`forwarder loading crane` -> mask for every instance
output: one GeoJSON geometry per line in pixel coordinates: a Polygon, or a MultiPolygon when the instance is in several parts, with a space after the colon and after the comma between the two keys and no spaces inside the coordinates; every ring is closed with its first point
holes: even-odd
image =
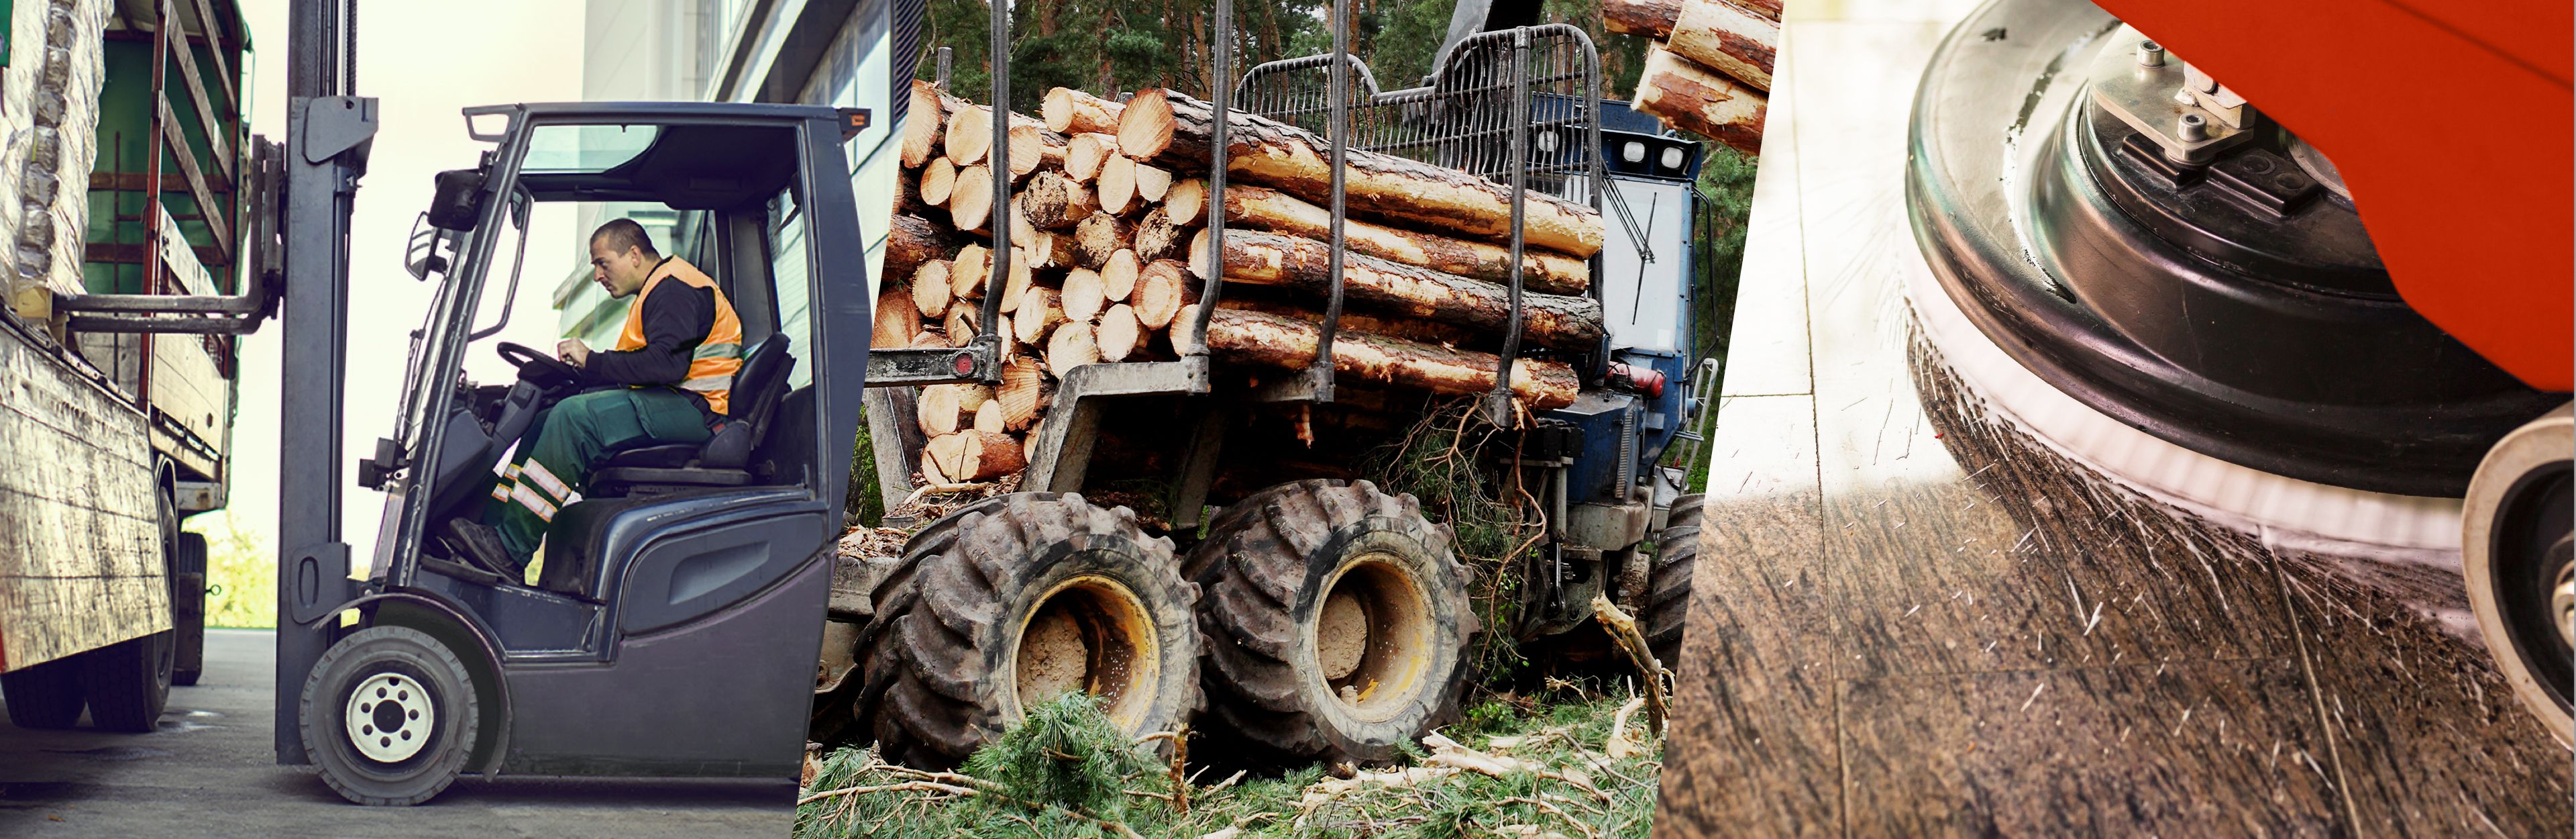
{"type": "MultiPolygon", "coordinates": [[[[1331,159],[1328,232],[1310,234],[1330,260],[1328,288],[1276,325],[1308,342],[1286,371],[1209,338],[1225,297],[1251,294],[1205,262],[1164,355],[1056,369],[1052,404],[1036,423],[1018,490],[985,498],[923,525],[898,557],[847,565],[835,575],[833,615],[817,680],[816,740],[876,744],[889,760],[951,766],[1050,692],[1079,690],[1100,696],[1110,717],[1133,735],[1172,730],[1203,710],[1210,719],[1190,726],[1287,761],[1382,761],[1458,712],[1478,631],[1542,640],[1592,624],[1596,596],[1637,608],[1658,656],[1671,660],[1696,549],[1697,498],[1663,456],[1705,407],[1716,376],[1689,341],[1698,146],[1601,97],[1598,55],[1580,28],[1517,20],[1472,1],[1459,10],[1435,71],[1422,87],[1382,92],[1337,33],[1334,53],[1261,65],[1237,79],[1229,66],[1231,5],[1217,6],[1215,92],[1209,103],[1149,90],[1123,105],[1129,118],[1155,100],[1191,114],[1211,159],[1173,164],[1176,178],[1207,177],[1207,207],[1227,207],[1229,130],[1270,131],[1331,159]],[[1512,563],[1522,580],[1508,625],[1481,626],[1450,529],[1423,509],[1440,501],[1385,491],[1363,474],[1299,479],[1302,458],[1353,460],[1441,409],[1429,390],[1335,369],[1336,334],[1358,334],[1361,305],[1345,319],[1344,227],[1358,224],[1345,180],[1351,156],[1397,157],[1485,185],[1509,205],[1508,327],[1459,358],[1494,383],[1473,410],[1502,431],[1467,454],[1502,487],[1516,479],[1547,506],[1545,537],[1512,563]],[[1583,290],[1555,301],[1601,326],[1597,342],[1547,349],[1519,337],[1539,298],[1523,292],[1523,214],[1578,206],[1616,221],[1596,259],[1577,263],[1583,290]],[[1569,369],[1570,405],[1532,410],[1512,387],[1513,364],[1569,369]],[[1159,511],[1112,505],[1144,485],[1159,511]],[[1238,125],[1229,109],[1262,118],[1238,125]]],[[[990,288],[949,323],[948,346],[878,348],[868,384],[880,480],[893,507],[924,444],[910,425],[914,395],[885,387],[997,384],[1018,364],[1003,333],[1005,282],[1020,283],[1012,224],[989,223],[990,288]]],[[[1008,107],[994,106],[983,165],[995,173],[1020,171],[1008,107]]],[[[992,21],[992,103],[1009,102],[1009,21],[998,3],[992,21]]],[[[1267,242],[1210,208],[1200,242],[1222,255],[1228,235],[1267,242]]],[[[972,264],[974,244],[941,239],[934,257],[972,264]]],[[[994,176],[989,208],[1012,208],[1014,178],[994,176]]],[[[1044,317],[1044,291],[1018,302],[1020,317],[1044,317]]],[[[1400,270],[1353,255],[1350,270],[1400,270]]],[[[1120,121],[1121,153],[1141,155],[1120,121]]],[[[950,142],[975,131],[950,122],[950,142]]]]}
{"type": "MultiPolygon", "coordinates": [[[[244,334],[274,310],[283,320],[282,442],[275,743],[280,764],[315,764],[332,789],[361,804],[415,804],[437,795],[462,773],[793,778],[800,755],[804,674],[819,641],[831,524],[837,520],[869,343],[864,266],[843,143],[869,124],[871,110],[760,104],[642,103],[521,104],[467,109],[468,133],[491,146],[472,167],[442,173],[405,256],[411,276],[438,286],[411,347],[397,427],[359,467],[359,483],[387,494],[383,524],[363,581],[340,534],[350,215],[376,130],[376,100],[354,93],[354,6],[306,0],[290,6],[288,127],[274,175],[276,212],[255,213],[247,225],[268,269],[238,295],[135,295],[84,299],[90,311],[112,311],[124,332],[244,334]],[[739,314],[748,352],[734,384],[734,413],[707,443],[626,451],[595,469],[589,495],[558,513],[534,584],[483,570],[431,535],[489,491],[494,464],[552,402],[580,390],[575,374],[547,354],[504,342],[493,349],[521,368],[515,383],[477,386],[461,376],[464,354],[503,325],[475,323],[506,238],[522,253],[536,202],[624,201],[661,203],[706,233],[692,260],[711,269],[739,314]]],[[[500,293],[516,293],[516,261],[500,293]]]]}

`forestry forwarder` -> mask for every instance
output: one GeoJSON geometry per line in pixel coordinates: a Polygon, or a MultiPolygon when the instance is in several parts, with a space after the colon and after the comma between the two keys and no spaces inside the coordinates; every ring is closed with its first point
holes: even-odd
{"type": "MultiPolygon", "coordinates": [[[[1587,35],[1572,26],[1520,26],[1472,0],[1461,8],[1427,87],[1381,93],[1336,33],[1335,53],[1262,65],[1244,76],[1239,99],[1227,94],[1230,7],[1219,4],[1208,205],[1223,209],[1229,105],[1332,136],[1331,293],[1307,362],[1288,374],[1210,349],[1207,333],[1226,286],[1212,269],[1171,332],[1174,360],[1087,364],[1064,370],[1033,439],[1019,491],[978,500],[915,531],[898,560],[845,562],[836,572],[813,726],[818,741],[876,743],[889,761],[951,767],[1050,693],[1078,689],[1100,697],[1109,717],[1134,736],[1189,727],[1284,762],[1380,762],[1459,713],[1475,633],[1499,630],[1526,642],[1590,625],[1597,595],[1637,610],[1655,657],[1669,663],[1677,650],[1698,530],[1699,498],[1664,456],[1706,407],[1717,376],[1688,343],[1697,143],[1658,134],[1653,120],[1598,98],[1598,58],[1587,35]],[[1543,190],[1616,220],[1588,278],[1605,336],[1587,352],[1535,351],[1574,365],[1583,383],[1572,405],[1535,412],[1515,403],[1505,374],[1476,409],[1504,431],[1468,451],[1494,487],[1521,487],[1543,511],[1545,537],[1519,557],[1512,626],[1480,627],[1451,527],[1429,519],[1414,496],[1386,491],[1351,468],[1358,454],[1395,441],[1438,408],[1428,392],[1334,375],[1333,337],[1341,322],[1344,159],[1354,145],[1331,125],[1397,125],[1363,147],[1490,178],[1511,192],[1510,265],[1522,265],[1521,202],[1543,190]],[[1161,501],[1162,518],[1103,502],[1142,496],[1161,501]]],[[[978,333],[953,348],[876,349],[869,387],[1001,382],[998,292],[984,295],[978,333]]],[[[902,498],[921,445],[906,392],[871,390],[870,424],[888,506],[902,498]]],[[[1008,102],[1008,19],[994,13],[992,102],[1008,102]]],[[[1510,271],[1510,324],[1497,357],[1505,371],[1522,345],[1521,276],[1510,271]]],[[[1009,170],[1009,108],[992,107],[991,171],[1009,170]]],[[[1011,277],[1011,224],[991,223],[992,278],[1011,277]]],[[[1208,211],[1210,253],[1224,253],[1224,211],[1208,211]]],[[[1011,178],[994,177],[991,208],[1011,207],[1011,178]]]]}

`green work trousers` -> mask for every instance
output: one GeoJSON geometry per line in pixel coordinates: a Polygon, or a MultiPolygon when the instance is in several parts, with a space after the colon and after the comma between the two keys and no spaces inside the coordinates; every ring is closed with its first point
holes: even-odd
{"type": "Polygon", "coordinates": [[[711,436],[705,412],[689,397],[668,388],[624,388],[579,394],[563,400],[549,409],[532,444],[522,447],[515,461],[507,466],[493,491],[484,521],[495,526],[517,565],[525,567],[542,541],[546,528],[561,509],[581,500],[592,466],[617,450],[652,444],[702,442],[711,436]]]}

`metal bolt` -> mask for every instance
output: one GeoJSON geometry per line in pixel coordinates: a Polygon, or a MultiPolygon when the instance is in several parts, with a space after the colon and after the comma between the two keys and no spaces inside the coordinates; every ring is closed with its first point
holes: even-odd
{"type": "Polygon", "coordinates": [[[2160,45],[2152,41],[2142,41],[2137,48],[2137,60],[2140,65],[2148,67],[2160,67],[2165,65],[2165,51],[2160,45]]]}
{"type": "Polygon", "coordinates": [[[2186,113],[2178,117],[2177,134],[2184,142],[2198,142],[2208,139],[2206,120],[2198,114],[2186,113]]]}

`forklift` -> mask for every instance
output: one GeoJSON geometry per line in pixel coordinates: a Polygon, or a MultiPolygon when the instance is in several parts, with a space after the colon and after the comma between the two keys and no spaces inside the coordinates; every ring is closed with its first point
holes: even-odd
{"type": "Polygon", "coordinates": [[[411,343],[395,430],[358,467],[358,484],[386,494],[381,531],[364,579],[352,579],[352,550],[339,534],[351,209],[377,127],[375,99],[352,95],[352,8],[305,0],[291,4],[288,125],[282,151],[260,140],[261,159],[275,163],[273,211],[252,218],[257,287],[235,296],[128,295],[112,301],[137,331],[241,334],[275,312],[284,325],[282,435],[275,750],[280,765],[315,765],[330,788],[362,805],[412,805],[434,798],[463,773],[698,778],[795,777],[850,456],[859,418],[870,325],[866,263],[844,144],[869,125],[870,110],[773,104],[597,103],[499,105],[465,110],[468,134],[489,146],[473,167],[438,174],[433,206],[418,216],[404,261],[412,276],[437,288],[411,343]],[[521,263],[494,277],[503,238],[524,254],[537,202],[658,203],[700,235],[686,256],[712,273],[735,306],[748,350],[733,386],[734,409],[708,442],[617,451],[592,470],[590,493],[553,518],[536,572],[514,578],[478,566],[433,534],[482,508],[502,458],[528,438],[548,406],[581,390],[578,373],[546,352],[504,342],[477,349],[508,322],[476,323],[488,290],[515,297],[521,263]],[[477,385],[461,373],[468,352],[493,351],[519,368],[513,382],[477,385]]]}

